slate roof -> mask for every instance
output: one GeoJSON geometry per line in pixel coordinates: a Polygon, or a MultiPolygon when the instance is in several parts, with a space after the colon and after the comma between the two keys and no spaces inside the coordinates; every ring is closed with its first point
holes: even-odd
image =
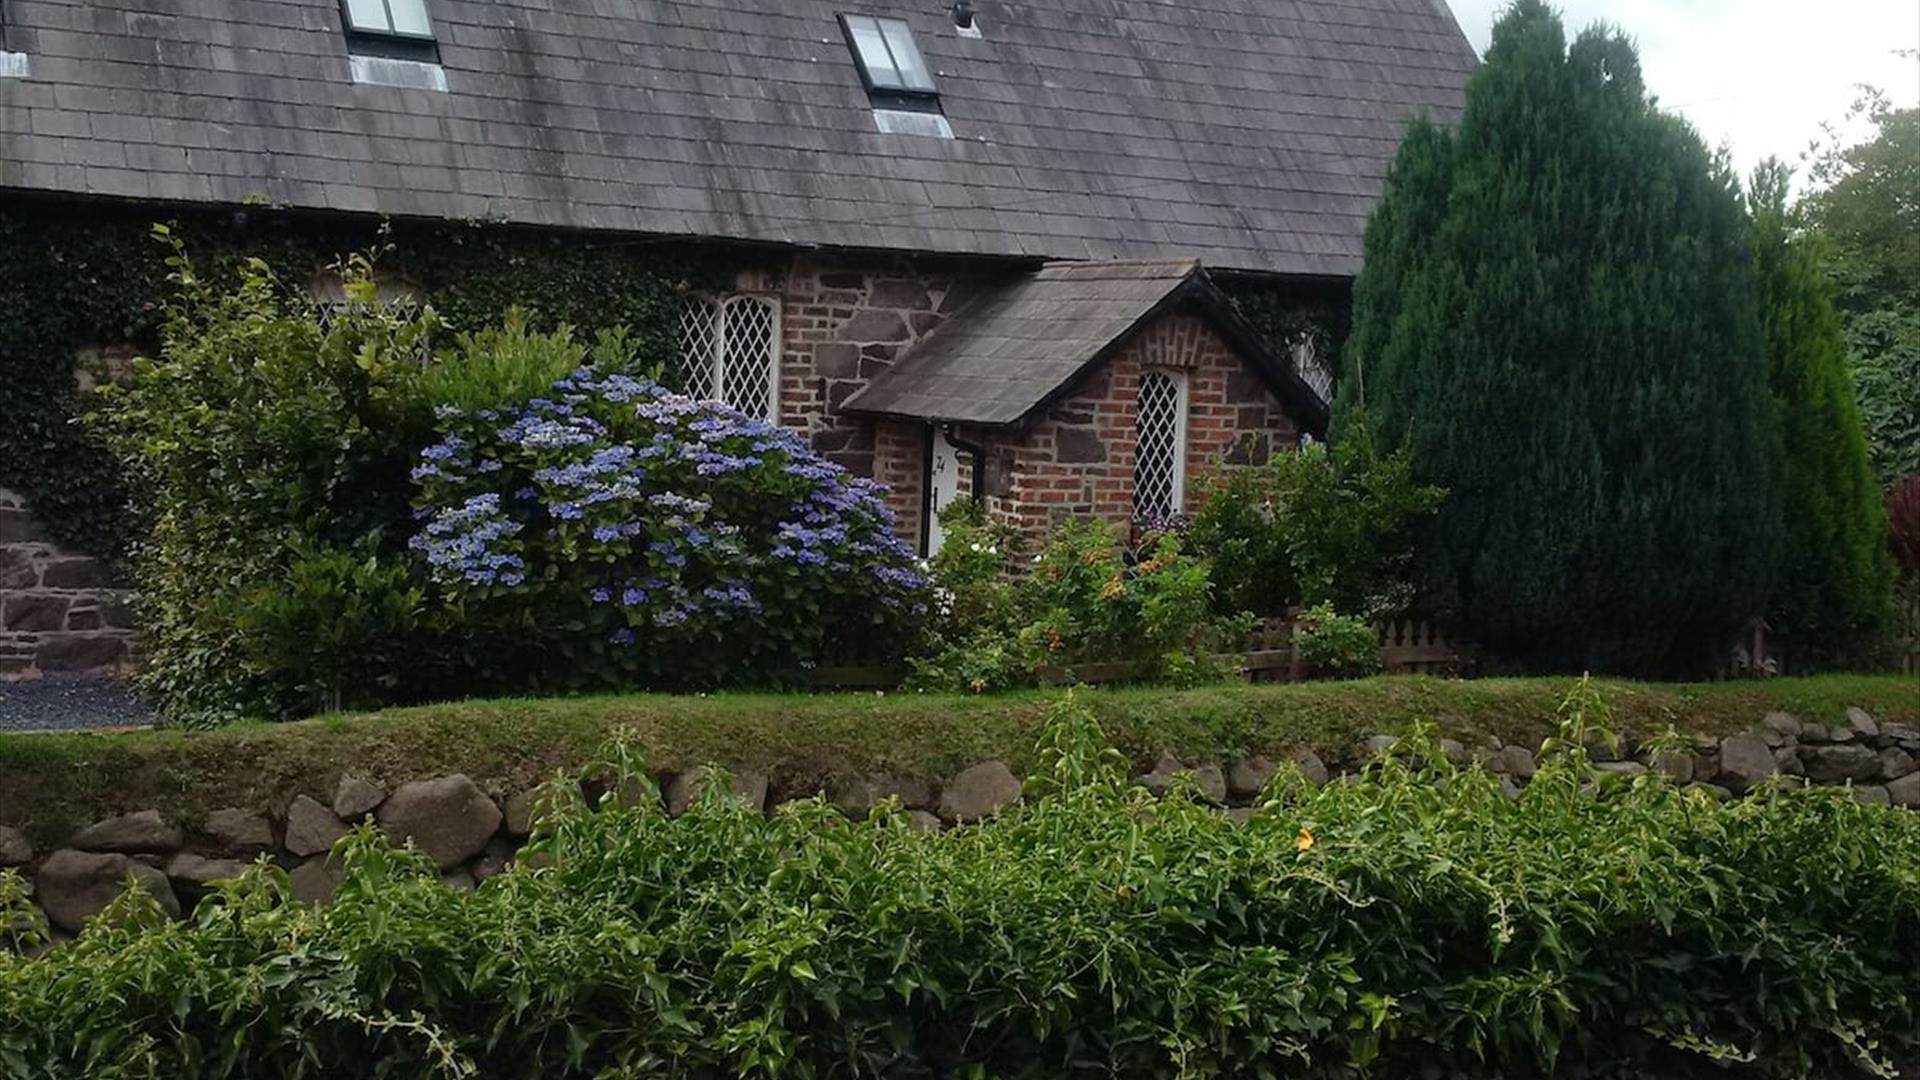
{"type": "Polygon", "coordinates": [[[1248,327],[1195,261],[1054,263],[980,296],[844,403],[843,412],[992,426],[1017,425],[1069,391],[1080,376],[1100,363],[1154,318],[1175,308],[1192,307],[1262,376],[1309,431],[1324,434],[1327,405],[1286,361],[1272,355],[1261,336],[1248,327]]]}
{"type": "Polygon", "coordinates": [[[1441,0],[976,0],[982,37],[960,37],[943,0],[429,0],[448,93],[353,83],[337,0],[5,0],[5,48],[28,54],[30,78],[0,78],[0,187],[219,204],[263,199],[295,207],[821,246],[1074,259],[1196,257],[1219,269],[1341,277],[1357,270],[1364,219],[1408,118],[1455,119],[1475,56],[1441,0]],[[907,18],[936,76],[955,139],[881,134],[835,16],[847,10],[907,18]]]}

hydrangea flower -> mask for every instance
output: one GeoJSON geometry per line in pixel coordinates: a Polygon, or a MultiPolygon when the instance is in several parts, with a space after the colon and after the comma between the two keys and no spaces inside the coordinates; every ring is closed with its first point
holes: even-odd
{"type": "Polygon", "coordinates": [[[818,662],[826,651],[862,634],[896,645],[903,637],[889,622],[926,609],[926,582],[909,547],[896,533],[883,486],[851,475],[810,448],[806,440],[763,419],[670,392],[652,379],[582,367],[558,382],[544,398],[474,413],[440,412],[440,439],[422,452],[414,472],[424,524],[412,542],[440,586],[470,607],[492,605],[535,647],[548,648],[572,662],[604,664],[590,678],[619,685],[752,679],[818,662]],[[564,639],[581,628],[623,648],[616,653],[568,647],[564,639]]]}

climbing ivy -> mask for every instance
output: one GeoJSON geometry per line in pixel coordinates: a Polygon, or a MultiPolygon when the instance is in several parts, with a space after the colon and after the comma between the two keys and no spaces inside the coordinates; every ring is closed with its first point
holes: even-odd
{"type": "Polygon", "coordinates": [[[153,225],[166,222],[208,278],[229,278],[251,256],[263,259],[292,287],[314,281],[348,252],[373,252],[383,276],[398,279],[458,330],[495,323],[509,307],[523,307],[536,329],[564,323],[585,331],[624,325],[642,355],[672,356],[677,298],[687,288],[713,288],[725,279],[716,260],[694,258],[685,246],[638,239],[591,239],[480,222],[416,224],[330,218],[263,206],[164,213],[146,209],[12,202],[0,207],[0,486],[25,493],[56,539],[81,550],[116,556],[132,532],[116,466],[83,419],[90,403],[75,381],[75,350],[105,344],[152,350],[170,289],[165,261],[170,250],[153,239],[153,225]]]}

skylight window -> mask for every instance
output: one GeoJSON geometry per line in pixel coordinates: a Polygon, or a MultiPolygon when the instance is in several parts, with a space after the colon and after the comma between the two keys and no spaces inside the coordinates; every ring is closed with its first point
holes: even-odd
{"type": "Polygon", "coordinates": [[[841,20],[869,92],[932,96],[938,93],[932,74],[916,45],[910,27],[902,20],[861,15],[843,14],[841,20]]]}
{"type": "Polygon", "coordinates": [[[390,38],[428,41],[432,40],[432,30],[426,10],[426,0],[342,0],[348,29],[351,33],[390,38]]]}

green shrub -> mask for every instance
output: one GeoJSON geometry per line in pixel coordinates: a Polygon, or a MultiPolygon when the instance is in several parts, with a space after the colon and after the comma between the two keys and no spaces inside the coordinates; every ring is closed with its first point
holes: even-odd
{"type": "MultiPolygon", "coordinates": [[[[1535,780],[1514,800],[1486,773],[1454,771],[1421,739],[1354,782],[1317,789],[1284,772],[1247,825],[1179,794],[1161,803],[1126,785],[1098,730],[1070,703],[1055,713],[1023,806],[963,831],[918,834],[897,811],[854,825],[818,801],[763,816],[735,807],[716,783],[688,815],[668,820],[655,797],[585,807],[575,785],[559,788],[535,849],[553,860],[547,869],[516,868],[467,895],[445,888],[430,863],[359,833],[343,843],[344,881],[329,909],[287,903],[285,875],[266,867],[220,889],[189,922],[168,922],[131,896],[81,937],[34,960],[0,955],[0,1066],[15,1077],[295,1078],[328,1076],[485,1077],[841,1077],[1614,1076],[1706,1075],[1729,1061],[1754,1078],[1847,1076],[1915,1046],[1920,936],[1920,815],[1860,804],[1845,791],[1772,789],[1726,807],[1651,774],[1629,782],[1596,773],[1581,751],[1601,714],[1582,696],[1535,780]]],[[[12,914],[28,911],[0,878],[12,914]]]]}
{"type": "Polygon", "coordinates": [[[1196,553],[1211,562],[1216,610],[1277,617],[1294,607],[1328,603],[1342,610],[1374,614],[1403,609],[1409,599],[1407,573],[1414,529],[1440,506],[1445,491],[1414,481],[1412,460],[1405,451],[1385,456],[1377,451],[1370,424],[1356,414],[1332,451],[1317,445],[1275,456],[1267,465],[1221,472],[1187,535],[1196,553]]]}
{"type": "Polygon", "coordinates": [[[1296,640],[1301,659],[1315,675],[1339,678],[1361,678],[1380,673],[1382,666],[1382,651],[1375,629],[1365,618],[1339,615],[1331,605],[1322,604],[1302,612],[1296,621],[1296,640]]]}
{"type": "Polygon", "coordinates": [[[1243,618],[1214,614],[1208,564],[1183,554],[1178,537],[1163,534],[1143,553],[1128,552],[1120,543],[1118,526],[1102,520],[1070,520],[1059,525],[1029,563],[1020,560],[1016,534],[987,522],[974,505],[960,501],[945,511],[946,541],[930,565],[940,611],[933,650],[913,660],[910,684],[920,688],[983,691],[1031,684],[1048,669],[1069,671],[1087,665],[1120,664],[1133,679],[1187,683],[1225,674],[1229,668],[1212,657],[1239,649],[1248,625],[1243,618]]]}
{"type": "Polygon", "coordinates": [[[799,436],[767,421],[670,393],[652,379],[632,377],[617,340],[606,339],[582,365],[524,404],[468,410],[448,403],[439,407],[441,439],[423,450],[414,472],[424,524],[411,543],[429,563],[437,588],[462,611],[463,622],[502,644],[481,666],[516,689],[563,687],[644,688],[764,685],[798,677],[804,664],[844,655],[897,656],[925,609],[924,585],[877,486],[820,457],[799,436]]]}
{"type": "Polygon", "coordinates": [[[332,700],[364,706],[394,700],[346,669],[370,661],[375,672],[405,669],[402,657],[327,656],[287,646],[275,623],[299,634],[294,596],[316,597],[300,560],[354,552],[353,559],[374,559],[386,581],[405,576],[404,539],[411,530],[409,460],[431,431],[430,404],[416,388],[440,325],[431,310],[394,311],[374,299],[370,265],[355,259],[346,269],[348,301],[322,320],[318,309],[289,297],[262,262],[249,264],[237,289],[216,288],[201,278],[177,247],[171,261],[181,295],[168,314],[160,359],[137,361],[127,385],[107,388],[101,421],[152,531],[133,558],[147,658],[139,681],[171,717],[186,718],[300,714],[332,700]],[[275,611],[253,620],[248,609],[262,597],[275,597],[275,611]]]}
{"type": "Polygon", "coordinates": [[[429,613],[419,578],[408,559],[381,552],[376,543],[364,543],[358,550],[316,549],[296,539],[277,575],[250,591],[233,596],[231,617],[241,651],[252,668],[278,677],[295,698],[315,710],[338,711],[347,704],[384,700],[403,686],[421,684],[421,671],[451,666],[448,658],[435,655],[444,627],[431,621],[442,613],[429,613]]]}

